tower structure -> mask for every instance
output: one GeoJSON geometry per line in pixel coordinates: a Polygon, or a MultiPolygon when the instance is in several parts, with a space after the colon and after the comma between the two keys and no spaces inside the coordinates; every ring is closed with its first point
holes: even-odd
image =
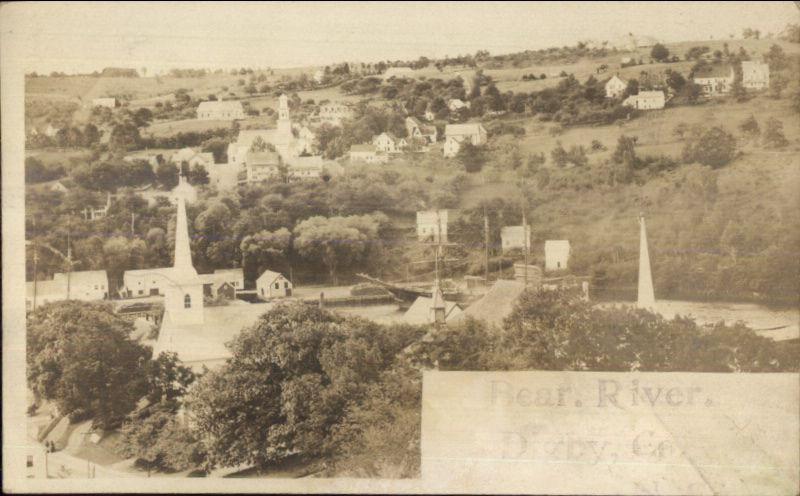
{"type": "Polygon", "coordinates": [[[640,248],[639,263],[638,284],[637,307],[651,309],[655,306],[654,288],[652,278],[644,215],[640,214],[639,220],[640,226],[640,248]]]}
{"type": "Polygon", "coordinates": [[[175,247],[173,267],[170,272],[170,281],[165,287],[165,319],[170,319],[174,325],[193,325],[202,324],[204,320],[203,283],[192,263],[188,225],[184,197],[177,197],[177,205],[178,203],[175,236],[175,247]]]}

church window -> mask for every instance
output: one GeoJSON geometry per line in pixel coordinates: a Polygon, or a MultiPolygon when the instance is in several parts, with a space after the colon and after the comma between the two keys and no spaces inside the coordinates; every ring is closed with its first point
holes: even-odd
{"type": "Polygon", "coordinates": [[[184,307],[187,308],[191,308],[191,296],[188,294],[186,294],[184,298],[184,307]]]}

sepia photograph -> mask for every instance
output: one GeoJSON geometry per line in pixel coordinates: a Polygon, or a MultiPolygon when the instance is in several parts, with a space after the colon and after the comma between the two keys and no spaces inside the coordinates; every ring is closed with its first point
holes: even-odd
{"type": "Polygon", "coordinates": [[[8,2],[0,5],[0,67],[2,71],[3,386],[3,490],[12,493],[214,492],[527,494],[800,495],[800,2],[141,2],[8,2]]]}

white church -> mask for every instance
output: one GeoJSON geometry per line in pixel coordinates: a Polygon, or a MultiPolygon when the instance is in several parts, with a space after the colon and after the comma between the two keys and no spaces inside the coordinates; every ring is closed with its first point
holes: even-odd
{"type": "Polygon", "coordinates": [[[185,200],[179,196],[177,203],[177,213],[174,261],[172,267],[158,270],[167,282],[163,285],[164,297],[164,316],[158,338],[154,346],[154,357],[165,351],[175,352],[186,365],[198,370],[204,365],[211,368],[221,365],[231,354],[225,345],[244,327],[253,323],[262,314],[272,307],[274,303],[250,304],[237,299],[226,306],[204,307],[204,281],[193,266],[190,247],[190,241],[186,211],[185,200]]]}

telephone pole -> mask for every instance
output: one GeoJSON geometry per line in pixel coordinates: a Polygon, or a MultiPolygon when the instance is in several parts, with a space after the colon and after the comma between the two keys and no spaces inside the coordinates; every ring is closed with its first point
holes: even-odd
{"type": "Polygon", "coordinates": [[[485,268],[485,284],[488,285],[489,281],[489,227],[488,218],[485,205],[483,209],[484,223],[484,228],[485,268]]]}
{"type": "Polygon", "coordinates": [[[528,243],[528,231],[526,217],[526,213],[523,205],[522,216],[522,223],[524,243],[524,284],[527,289],[528,283],[528,254],[529,250],[528,243]]]}

